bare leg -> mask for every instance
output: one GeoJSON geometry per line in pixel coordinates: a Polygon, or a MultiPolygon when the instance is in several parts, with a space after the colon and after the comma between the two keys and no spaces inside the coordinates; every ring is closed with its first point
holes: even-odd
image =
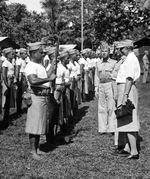
{"type": "Polygon", "coordinates": [[[131,132],[127,133],[127,135],[129,142],[131,150],[130,154],[131,152],[131,155],[137,155],[138,154],[137,147],[136,143],[137,145],[136,140],[137,142],[136,132],[131,132]]]}
{"type": "Polygon", "coordinates": [[[32,158],[36,160],[41,160],[41,157],[38,155],[37,150],[39,146],[39,140],[40,136],[38,135],[29,134],[30,147],[31,149],[32,158]]]}
{"type": "Polygon", "coordinates": [[[119,143],[121,143],[121,141],[124,145],[124,151],[126,151],[130,153],[130,144],[128,139],[127,134],[126,132],[119,133],[120,135],[120,139],[119,143]]]}

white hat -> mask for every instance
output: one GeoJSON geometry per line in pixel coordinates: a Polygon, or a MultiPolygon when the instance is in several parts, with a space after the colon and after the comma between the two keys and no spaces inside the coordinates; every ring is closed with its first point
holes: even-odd
{"type": "Polygon", "coordinates": [[[11,47],[3,49],[3,53],[5,57],[6,55],[6,54],[11,52],[12,50],[13,52],[13,48],[11,47]]]}
{"type": "Polygon", "coordinates": [[[26,44],[29,46],[29,51],[33,51],[37,50],[42,47],[42,42],[36,42],[34,43],[30,43],[26,44]]]}
{"type": "Polygon", "coordinates": [[[132,46],[134,45],[132,40],[126,40],[118,42],[117,46],[115,47],[118,48],[130,47],[134,47],[132,46]]]}
{"type": "Polygon", "coordinates": [[[19,52],[22,53],[26,53],[27,51],[28,50],[24,48],[20,48],[19,52]]]}
{"type": "Polygon", "coordinates": [[[51,54],[55,53],[56,47],[47,47],[46,46],[45,51],[47,55],[51,55],[51,54]]]}
{"type": "Polygon", "coordinates": [[[58,59],[60,59],[68,55],[69,54],[65,51],[64,51],[60,53],[59,54],[58,59]]]}

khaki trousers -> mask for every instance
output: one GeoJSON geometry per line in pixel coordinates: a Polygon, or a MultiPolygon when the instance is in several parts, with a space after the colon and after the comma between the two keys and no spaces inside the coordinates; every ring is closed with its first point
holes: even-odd
{"type": "Polygon", "coordinates": [[[98,109],[98,132],[102,133],[107,132],[114,132],[115,127],[116,117],[114,111],[115,107],[115,103],[114,96],[112,88],[112,82],[107,82],[109,83],[100,83],[99,86],[99,92],[98,109]]]}
{"type": "Polygon", "coordinates": [[[148,73],[148,69],[144,68],[143,72],[143,76],[142,83],[146,83],[147,81],[148,73]]]}

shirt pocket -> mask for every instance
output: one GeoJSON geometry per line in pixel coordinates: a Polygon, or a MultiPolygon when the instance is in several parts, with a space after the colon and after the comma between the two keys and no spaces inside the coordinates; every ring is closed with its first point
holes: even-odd
{"type": "Polygon", "coordinates": [[[98,72],[102,72],[105,68],[102,66],[98,66],[97,69],[98,72]]]}
{"type": "Polygon", "coordinates": [[[108,63],[105,67],[105,71],[108,72],[112,72],[113,70],[113,66],[109,64],[108,63]]]}

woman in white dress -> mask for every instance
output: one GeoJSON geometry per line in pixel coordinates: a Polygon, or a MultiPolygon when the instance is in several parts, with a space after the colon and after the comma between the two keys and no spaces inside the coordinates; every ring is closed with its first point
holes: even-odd
{"type": "Polygon", "coordinates": [[[117,123],[117,129],[119,133],[121,132],[125,134],[126,138],[126,143],[124,149],[118,153],[128,156],[128,159],[138,159],[139,157],[138,151],[137,148],[137,133],[139,130],[138,106],[138,93],[137,89],[136,82],[140,76],[140,67],[139,62],[133,51],[133,45],[132,41],[125,41],[120,47],[126,58],[123,63],[122,63],[118,72],[117,79],[116,78],[117,85],[118,97],[117,106],[126,104],[127,99],[131,100],[135,107],[135,108],[132,113],[132,118],[126,117],[128,118],[118,120],[117,123]]]}

